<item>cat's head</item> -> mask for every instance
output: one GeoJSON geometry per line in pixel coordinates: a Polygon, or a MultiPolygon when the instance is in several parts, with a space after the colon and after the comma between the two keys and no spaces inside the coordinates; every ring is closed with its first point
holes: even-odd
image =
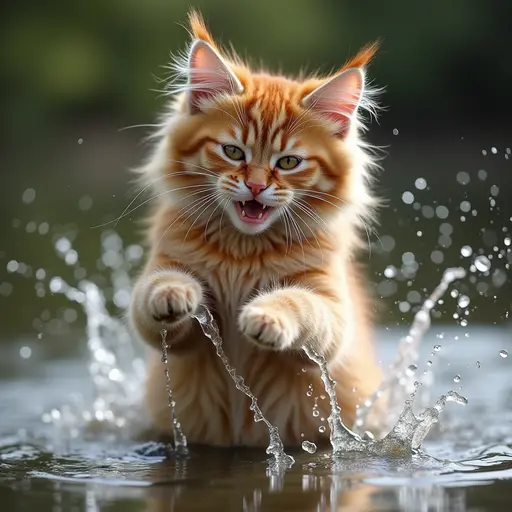
{"type": "Polygon", "coordinates": [[[376,50],[376,45],[367,46],[332,76],[295,79],[252,70],[237,57],[223,52],[214,41],[199,15],[192,13],[190,19],[192,42],[186,55],[176,61],[174,67],[182,81],[171,81],[169,89],[175,98],[171,115],[166,119],[159,156],[159,180],[164,182],[168,198],[191,213],[190,219],[205,217],[210,219],[223,215],[241,232],[251,235],[263,232],[270,227],[309,234],[322,229],[343,212],[356,211],[354,218],[358,218],[369,210],[371,198],[367,190],[368,166],[372,161],[360,139],[361,113],[376,110],[365,80],[365,67],[376,50]]]}

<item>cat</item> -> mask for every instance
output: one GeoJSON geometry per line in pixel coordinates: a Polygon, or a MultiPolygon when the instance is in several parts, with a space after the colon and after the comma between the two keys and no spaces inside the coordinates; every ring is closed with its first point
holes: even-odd
{"type": "Polygon", "coordinates": [[[128,314],[133,330],[154,349],[148,363],[148,376],[145,394],[152,428],[159,437],[173,436],[161,357],[161,330],[168,331],[170,382],[176,404],[176,413],[189,442],[217,446],[266,446],[269,433],[263,422],[254,422],[248,398],[237,390],[209,340],[205,338],[193,316],[203,302],[211,309],[220,329],[227,357],[258,399],[264,415],[278,428],[285,445],[294,446],[306,440],[321,443],[329,439],[329,404],[317,365],[307,358],[301,347],[306,343],[327,359],[345,424],[352,426],[356,409],[377,387],[382,378],[371,341],[371,305],[363,270],[355,258],[367,243],[362,235],[378,204],[371,191],[372,169],[377,165],[370,146],[362,140],[363,113],[376,113],[375,90],[367,86],[366,67],[378,48],[376,43],[365,47],[332,76],[292,78],[252,69],[233,53],[226,52],[215,42],[198,11],[189,12],[191,43],[186,54],[175,59],[173,68],[176,73],[167,90],[174,99],[155,136],[155,145],[147,161],[138,169],[143,185],[154,192],[153,210],[147,219],[148,258],[144,269],[135,282],[128,314]]]}

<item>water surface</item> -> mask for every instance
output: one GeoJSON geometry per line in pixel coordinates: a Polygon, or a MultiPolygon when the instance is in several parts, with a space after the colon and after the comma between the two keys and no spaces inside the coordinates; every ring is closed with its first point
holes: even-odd
{"type": "MultiPolygon", "coordinates": [[[[264,450],[226,450],[191,447],[190,457],[176,457],[163,446],[124,438],[101,431],[76,438],[41,420],[43,414],[73,399],[73,394],[84,395],[87,402],[92,392],[83,341],[78,336],[69,338],[65,357],[56,360],[49,357],[48,344],[61,345],[63,340],[45,339],[45,351],[33,340],[22,339],[4,344],[0,350],[0,494],[3,510],[84,511],[263,510],[350,510],[359,511],[382,510],[418,511],[509,510],[512,503],[512,382],[510,378],[511,358],[501,358],[500,353],[512,334],[504,328],[473,328],[444,328],[442,333],[434,327],[422,344],[418,372],[431,367],[437,375],[429,402],[448,390],[460,391],[470,400],[466,407],[448,403],[439,425],[428,435],[420,453],[405,459],[354,454],[333,460],[329,450],[309,454],[300,450],[292,453],[297,462],[287,471],[273,470],[268,465],[264,450]],[[442,348],[431,357],[432,347],[440,343],[442,348]],[[33,347],[30,356],[22,349],[27,346],[33,347]]],[[[382,330],[377,333],[383,366],[391,363],[401,331],[382,330]]]]}

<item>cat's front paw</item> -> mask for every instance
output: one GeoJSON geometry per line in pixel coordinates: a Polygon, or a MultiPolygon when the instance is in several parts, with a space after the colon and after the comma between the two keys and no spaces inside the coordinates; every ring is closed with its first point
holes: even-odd
{"type": "Polygon", "coordinates": [[[263,307],[250,303],[243,308],[238,321],[240,331],[250,341],[261,348],[273,350],[284,350],[290,348],[298,338],[299,334],[299,327],[294,318],[290,316],[287,312],[279,309],[272,309],[263,307]]]}
{"type": "Polygon", "coordinates": [[[183,275],[171,274],[168,278],[160,279],[155,285],[149,296],[149,311],[154,320],[170,325],[178,323],[193,315],[201,303],[202,297],[202,292],[201,285],[193,278],[187,275],[183,275]]]}

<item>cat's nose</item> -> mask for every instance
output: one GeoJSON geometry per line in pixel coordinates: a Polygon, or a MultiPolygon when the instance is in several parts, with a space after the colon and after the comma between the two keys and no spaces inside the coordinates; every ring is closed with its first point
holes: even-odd
{"type": "Polygon", "coordinates": [[[260,192],[266,188],[267,188],[267,184],[265,182],[259,181],[253,180],[255,181],[247,181],[245,182],[246,186],[250,189],[254,196],[257,196],[260,192]]]}

